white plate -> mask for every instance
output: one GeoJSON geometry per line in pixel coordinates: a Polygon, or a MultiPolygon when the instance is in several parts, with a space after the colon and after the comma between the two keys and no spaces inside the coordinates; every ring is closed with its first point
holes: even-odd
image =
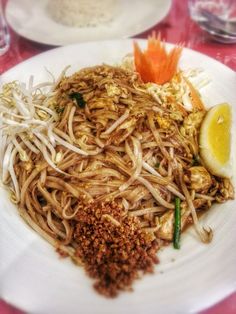
{"type": "Polygon", "coordinates": [[[6,9],[6,15],[8,23],[14,30],[16,32],[24,37],[37,42],[52,45],[66,45],[81,42],[85,42],[95,40],[100,40],[126,38],[142,32],[153,26],[162,20],[169,12],[171,5],[171,0],[118,0],[117,14],[112,23],[106,25],[102,25],[95,28],[77,28],[65,26],[54,22],[48,14],[46,7],[49,0],[42,0],[38,1],[32,0],[9,0],[6,9]]]}
{"type": "MultiPolygon", "coordinates": [[[[24,223],[18,215],[16,207],[9,201],[7,193],[4,189],[0,188],[1,209],[0,214],[0,289],[1,297],[14,305],[31,313],[50,313],[63,314],[83,313],[114,314],[127,313],[131,314],[178,313],[193,313],[209,306],[226,296],[236,288],[236,252],[235,248],[236,236],[236,210],[235,201],[231,201],[215,206],[200,220],[214,229],[214,237],[212,243],[208,245],[201,244],[192,227],[183,235],[180,250],[174,250],[171,246],[159,253],[160,263],[156,268],[155,274],[145,276],[134,284],[134,293],[121,293],[117,299],[109,300],[99,295],[92,289],[92,280],[85,275],[83,269],[74,265],[69,259],[60,260],[52,248],[24,223]]],[[[45,67],[56,75],[68,64],[72,64],[71,73],[82,67],[99,64],[103,62],[113,64],[120,61],[125,54],[132,51],[132,41],[128,40],[81,44],[59,48],[42,54],[20,64],[4,74],[2,78],[3,82],[15,80],[27,81],[32,73],[37,81],[47,80],[49,74],[45,71],[45,67]]],[[[236,84],[236,74],[225,66],[208,57],[188,49],[184,49],[181,61],[181,67],[185,69],[191,67],[203,67],[213,82],[204,88],[204,97],[209,106],[225,100],[235,106],[236,102],[235,88],[236,84]]],[[[234,168],[231,173],[236,173],[234,168]]],[[[142,46],[146,43],[141,41],[142,46]]]]}

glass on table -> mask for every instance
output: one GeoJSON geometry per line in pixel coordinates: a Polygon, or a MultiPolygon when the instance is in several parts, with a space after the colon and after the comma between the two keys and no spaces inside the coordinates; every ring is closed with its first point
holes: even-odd
{"type": "Polygon", "coordinates": [[[233,5],[235,0],[188,0],[188,6],[191,18],[195,21],[199,22],[201,21],[205,21],[206,19],[205,15],[202,13],[207,11],[208,12],[213,14],[223,19],[227,19],[229,16],[232,10],[233,5]]]}
{"type": "Polygon", "coordinates": [[[9,48],[10,42],[10,36],[6,21],[4,15],[3,7],[2,2],[2,0],[0,0],[0,56],[1,56],[6,53],[9,48]]]}

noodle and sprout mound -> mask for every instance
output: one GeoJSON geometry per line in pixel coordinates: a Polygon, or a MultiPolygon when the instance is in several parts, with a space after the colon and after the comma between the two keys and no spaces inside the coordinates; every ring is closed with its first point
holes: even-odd
{"type": "Polygon", "coordinates": [[[216,202],[223,202],[234,197],[234,192],[230,180],[212,175],[204,165],[199,155],[199,130],[206,111],[203,107],[197,107],[187,110],[184,105],[183,90],[189,88],[182,73],[176,74],[170,82],[161,86],[154,84],[144,84],[136,72],[118,67],[103,65],[84,69],[67,78],[63,73],[58,82],[34,85],[31,79],[29,86],[16,82],[6,84],[0,96],[2,110],[1,115],[2,126],[1,130],[2,144],[1,156],[2,174],[2,181],[10,186],[12,200],[18,204],[20,214],[28,224],[55,247],[61,255],[70,255],[74,261],[84,264],[88,274],[97,280],[95,286],[99,292],[112,297],[119,291],[129,288],[140,271],[150,272],[157,261],[155,254],[158,248],[173,240],[175,213],[175,199],[180,199],[180,232],[189,224],[193,224],[202,242],[210,242],[213,233],[210,228],[201,226],[197,217],[216,202]]]}

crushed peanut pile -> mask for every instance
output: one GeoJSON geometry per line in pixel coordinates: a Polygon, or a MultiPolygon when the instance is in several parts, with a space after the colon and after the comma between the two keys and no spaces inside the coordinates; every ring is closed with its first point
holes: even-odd
{"type": "Polygon", "coordinates": [[[94,286],[97,291],[102,294],[109,297],[115,297],[120,290],[130,290],[132,282],[139,277],[140,273],[149,273],[153,272],[154,264],[159,262],[156,256],[158,248],[157,242],[141,229],[140,222],[136,217],[130,217],[126,215],[123,208],[114,202],[109,203],[92,203],[79,212],[76,218],[78,222],[76,229],[75,239],[78,246],[76,254],[84,264],[86,271],[91,277],[96,279],[94,286]]]}

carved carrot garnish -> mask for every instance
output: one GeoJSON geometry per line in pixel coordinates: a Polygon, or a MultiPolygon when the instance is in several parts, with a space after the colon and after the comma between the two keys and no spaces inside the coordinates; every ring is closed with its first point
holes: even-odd
{"type": "Polygon", "coordinates": [[[153,34],[148,40],[147,49],[143,52],[135,41],[134,44],[134,58],[136,71],[139,73],[142,79],[145,83],[149,82],[153,82],[159,84],[163,84],[171,80],[177,71],[177,67],[180,56],[183,47],[177,46],[168,52],[167,51],[163,42],[161,42],[160,37],[153,34]]]}

